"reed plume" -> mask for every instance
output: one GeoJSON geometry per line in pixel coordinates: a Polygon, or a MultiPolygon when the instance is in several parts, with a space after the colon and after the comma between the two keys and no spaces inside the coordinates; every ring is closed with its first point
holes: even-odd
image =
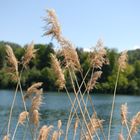
{"type": "Polygon", "coordinates": [[[31,107],[31,112],[33,112],[35,110],[39,110],[40,107],[42,103],[42,96],[43,95],[39,94],[35,96],[34,96],[32,100],[31,107]]]}
{"type": "Polygon", "coordinates": [[[30,114],[26,111],[24,111],[20,113],[19,118],[14,131],[13,133],[12,140],[14,140],[16,134],[19,124],[24,125],[24,123],[27,117],[28,120],[28,115],[30,114]]]}
{"type": "Polygon", "coordinates": [[[39,88],[41,87],[43,83],[42,82],[38,82],[36,83],[35,83],[28,88],[24,97],[24,99],[25,99],[32,95],[33,94],[42,94],[42,89],[39,88]]]}
{"type": "Polygon", "coordinates": [[[79,119],[77,117],[76,120],[74,124],[74,129],[73,140],[75,140],[77,128],[78,128],[79,119]]]}
{"type": "MultiPolygon", "coordinates": [[[[13,52],[12,48],[8,45],[6,45],[6,51],[7,57],[6,55],[8,63],[8,69],[7,67],[8,72],[11,76],[12,80],[17,81],[18,81],[17,86],[15,91],[14,96],[11,107],[9,115],[9,117],[7,131],[7,139],[10,131],[11,120],[14,106],[16,98],[18,87],[19,81],[20,81],[18,69],[18,62],[16,57],[13,52]]],[[[6,137],[5,138],[6,140],[6,137]]]]}
{"type": "Polygon", "coordinates": [[[10,140],[8,135],[5,135],[3,138],[3,140],[10,140]]]}
{"type": "Polygon", "coordinates": [[[127,51],[123,51],[120,56],[118,60],[119,67],[121,71],[125,71],[123,70],[126,69],[127,65],[128,55],[127,56],[127,51]]]}
{"type": "Polygon", "coordinates": [[[118,140],[125,140],[122,133],[119,133],[118,138],[118,140]]]}
{"type": "Polygon", "coordinates": [[[40,115],[38,111],[39,110],[33,110],[32,115],[32,119],[31,120],[33,124],[37,127],[39,126],[39,121],[40,115]]]}
{"type": "Polygon", "coordinates": [[[127,123],[127,116],[128,110],[127,103],[123,104],[121,106],[121,123],[122,125],[126,125],[127,123]]]}
{"type": "Polygon", "coordinates": [[[137,133],[138,129],[138,128],[140,125],[140,112],[139,112],[132,118],[131,122],[130,126],[131,124],[130,130],[130,134],[133,135],[137,133]]]}
{"type": "Polygon", "coordinates": [[[35,96],[34,96],[31,103],[30,116],[30,122],[33,123],[37,128],[39,125],[39,119],[40,115],[39,112],[38,112],[42,103],[42,96],[43,95],[39,94],[35,96]]]}
{"type": "Polygon", "coordinates": [[[96,84],[98,79],[101,77],[102,71],[98,71],[94,72],[91,78],[88,82],[87,85],[87,89],[88,91],[92,90],[95,86],[95,84],[96,84]]]}
{"type": "Polygon", "coordinates": [[[78,127],[79,119],[77,118],[74,124],[74,132],[75,134],[78,127]]]}
{"type": "Polygon", "coordinates": [[[34,47],[34,42],[31,42],[31,45],[30,43],[26,49],[25,55],[23,57],[22,63],[24,68],[26,68],[29,63],[33,57],[34,59],[35,57],[36,51],[37,51],[34,47]]]}
{"type": "Polygon", "coordinates": [[[48,128],[45,124],[40,130],[38,140],[46,140],[47,134],[46,132],[48,128]]]}
{"type": "Polygon", "coordinates": [[[60,140],[60,138],[62,134],[63,133],[61,129],[62,125],[62,121],[60,120],[58,120],[57,129],[58,127],[58,136],[59,140],[60,140]]]}
{"type": "Polygon", "coordinates": [[[106,56],[107,54],[107,53],[104,47],[103,42],[100,38],[97,42],[96,46],[93,51],[92,53],[91,51],[90,58],[90,63],[91,67],[97,68],[101,69],[104,64],[109,64],[109,61],[106,56]]]}
{"type": "Polygon", "coordinates": [[[47,31],[43,34],[46,35],[51,35],[56,38],[57,42],[58,41],[62,48],[62,53],[61,53],[64,57],[65,59],[66,67],[69,67],[75,70],[80,70],[81,66],[80,65],[78,56],[74,46],[70,41],[63,37],[62,33],[61,32],[60,26],[56,15],[54,10],[47,10],[48,14],[48,18],[46,19],[47,21],[47,26],[49,23],[50,27],[51,28],[47,29],[47,31]]]}
{"type": "MultiPolygon", "coordinates": [[[[99,128],[103,128],[102,127],[103,120],[97,119],[93,116],[92,118],[91,116],[91,121],[88,123],[88,127],[92,136],[96,133],[99,128]]],[[[87,131],[86,133],[86,137],[85,135],[86,139],[87,140],[91,140],[90,136],[89,135],[87,131]]]]}
{"type": "Polygon", "coordinates": [[[57,39],[58,41],[61,35],[61,28],[58,21],[55,11],[56,10],[51,9],[49,10],[47,10],[48,16],[48,18],[44,18],[44,20],[47,24],[47,26],[45,26],[45,30],[48,30],[43,34],[46,35],[51,35],[57,39]]]}
{"type": "Polygon", "coordinates": [[[53,127],[51,124],[48,128],[45,124],[40,130],[38,138],[38,140],[46,140],[47,139],[50,132],[53,127]]]}
{"type": "Polygon", "coordinates": [[[54,131],[52,135],[52,136],[51,140],[58,140],[58,135],[59,137],[58,131],[54,131]]]}
{"type": "Polygon", "coordinates": [[[60,120],[58,120],[58,125],[57,126],[59,130],[61,129],[62,125],[62,121],[60,120]]]}
{"type": "Polygon", "coordinates": [[[22,111],[24,112],[21,112],[19,116],[18,123],[24,125],[25,120],[28,116],[30,114],[26,111],[22,111]]]}
{"type": "Polygon", "coordinates": [[[63,72],[61,68],[60,63],[56,57],[55,55],[51,54],[51,63],[52,61],[51,66],[56,77],[57,78],[56,83],[56,85],[60,88],[58,89],[63,89],[65,85],[66,82],[65,79],[63,72]]]}
{"type": "Polygon", "coordinates": [[[11,77],[15,80],[19,79],[18,78],[18,62],[16,57],[13,52],[12,48],[8,45],[6,45],[6,49],[7,59],[9,65],[8,70],[9,74],[13,76],[11,77]]]}
{"type": "Polygon", "coordinates": [[[67,67],[69,68],[76,71],[80,71],[81,70],[81,66],[80,64],[78,55],[76,50],[73,44],[68,40],[63,37],[62,36],[60,40],[57,41],[60,43],[60,44],[62,48],[61,53],[61,54],[64,58],[64,61],[66,65],[66,69],[67,67]]]}

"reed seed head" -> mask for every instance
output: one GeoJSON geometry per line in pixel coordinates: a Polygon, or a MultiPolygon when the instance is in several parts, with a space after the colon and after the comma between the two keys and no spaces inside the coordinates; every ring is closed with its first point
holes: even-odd
{"type": "Polygon", "coordinates": [[[95,72],[94,72],[90,80],[88,81],[87,88],[88,91],[92,90],[95,86],[95,84],[96,84],[98,79],[101,77],[102,71],[97,71],[95,72]]]}
{"type": "Polygon", "coordinates": [[[58,120],[58,126],[57,126],[59,130],[61,129],[62,125],[62,121],[60,120],[58,120]]]}
{"type": "Polygon", "coordinates": [[[131,123],[131,128],[130,126],[131,134],[132,135],[133,135],[137,133],[138,129],[138,128],[140,125],[140,112],[139,112],[132,118],[131,123]]]}
{"type": "Polygon", "coordinates": [[[32,120],[31,118],[33,124],[37,127],[39,126],[39,120],[40,116],[39,118],[40,115],[38,111],[39,110],[33,110],[32,116],[32,120]]]}
{"type": "Polygon", "coordinates": [[[45,124],[40,130],[38,138],[38,140],[46,140],[47,139],[50,132],[53,127],[51,124],[48,128],[45,124]]]}
{"type": "Polygon", "coordinates": [[[56,81],[56,85],[60,88],[58,89],[63,89],[65,85],[66,82],[65,79],[63,72],[61,68],[60,63],[56,57],[55,55],[51,54],[51,63],[52,61],[51,66],[54,72],[57,79],[56,81]]]}
{"type": "Polygon", "coordinates": [[[78,55],[76,50],[73,44],[68,40],[63,37],[61,37],[61,40],[60,38],[59,42],[62,47],[62,49],[61,53],[63,57],[64,55],[64,60],[66,64],[66,68],[68,67],[73,70],[78,71],[82,70],[81,69],[81,65],[80,64],[78,55]]]}
{"type": "Polygon", "coordinates": [[[11,74],[14,80],[17,80],[18,76],[18,62],[16,57],[13,52],[12,47],[11,49],[10,45],[6,45],[6,49],[7,59],[9,66],[8,70],[9,74],[11,74]]]}
{"type": "Polygon", "coordinates": [[[122,133],[119,133],[118,140],[125,140],[122,133]]]}
{"type": "Polygon", "coordinates": [[[127,103],[123,104],[121,106],[121,121],[122,125],[126,125],[127,123],[127,116],[128,110],[127,103]]]}
{"type": "Polygon", "coordinates": [[[121,71],[125,71],[123,70],[126,69],[127,65],[128,55],[127,56],[127,51],[123,51],[120,56],[118,60],[119,67],[121,71]]]}
{"type": "Polygon", "coordinates": [[[37,51],[34,47],[34,43],[32,40],[31,45],[30,43],[26,49],[25,56],[24,54],[22,63],[25,68],[26,68],[29,63],[33,57],[34,58],[35,58],[36,52],[37,51]]]}
{"type": "Polygon", "coordinates": [[[33,93],[39,95],[37,94],[42,94],[43,92],[43,90],[39,88],[41,87],[43,83],[42,82],[38,82],[36,83],[35,83],[28,88],[26,93],[24,97],[24,99],[25,99],[32,95],[33,93]]]}
{"type": "Polygon", "coordinates": [[[29,114],[27,111],[22,111],[24,112],[21,112],[19,116],[18,123],[24,125],[24,123],[29,114]]]}
{"type": "Polygon", "coordinates": [[[49,26],[50,27],[46,26],[50,29],[47,30],[47,32],[45,32],[45,35],[51,35],[55,37],[56,39],[60,44],[62,48],[62,55],[63,55],[65,60],[66,66],[74,70],[79,70],[81,67],[79,61],[78,56],[73,44],[68,40],[63,37],[61,33],[60,25],[59,25],[57,17],[54,10],[50,10],[46,11],[48,12],[48,18],[46,19],[49,26]]]}
{"type": "Polygon", "coordinates": [[[107,54],[107,53],[104,47],[103,42],[100,38],[97,42],[96,46],[93,51],[92,53],[91,51],[90,57],[90,61],[91,67],[97,68],[101,69],[104,64],[109,64],[109,61],[106,56],[107,54]]]}
{"type": "Polygon", "coordinates": [[[47,134],[48,133],[46,133],[48,128],[45,124],[40,130],[38,140],[46,140],[47,134]]]}
{"type": "MultiPolygon", "coordinates": [[[[103,120],[97,119],[93,116],[92,118],[91,116],[91,119],[89,123],[88,122],[88,127],[92,136],[94,135],[96,131],[100,128],[102,128],[102,126],[103,120]]],[[[88,132],[86,132],[86,136],[85,136],[87,140],[91,140],[91,139],[88,132]]]]}
{"type": "Polygon", "coordinates": [[[51,35],[57,39],[59,39],[61,35],[61,28],[58,21],[55,11],[56,10],[51,9],[49,10],[47,10],[48,16],[47,18],[44,18],[44,21],[47,22],[47,26],[45,26],[45,30],[48,30],[43,34],[46,35],[51,35]]]}
{"type": "Polygon", "coordinates": [[[31,112],[33,112],[35,110],[39,110],[40,107],[42,103],[42,96],[43,95],[39,94],[35,96],[34,96],[32,100],[31,107],[31,112]]]}
{"type": "Polygon", "coordinates": [[[3,138],[3,140],[10,140],[9,137],[10,136],[5,135],[3,138]]]}
{"type": "Polygon", "coordinates": [[[76,120],[74,124],[74,132],[75,134],[78,127],[79,119],[77,117],[76,120]]]}
{"type": "Polygon", "coordinates": [[[59,135],[58,132],[59,131],[54,131],[52,136],[51,140],[57,140],[59,135]]]}

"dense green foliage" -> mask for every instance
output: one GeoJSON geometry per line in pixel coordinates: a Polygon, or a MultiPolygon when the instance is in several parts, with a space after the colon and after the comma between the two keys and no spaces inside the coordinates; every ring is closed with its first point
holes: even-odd
{"type": "MultiPolygon", "coordinates": [[[[57,88],[54,83],[55,83],[55,77],[51,68],[50,53],[54,53],[54,48],[52,43],[48,44],[36,44],[35,47],[38,51],[37,52],[36,58],[31,61],[27,70],[23,72],[23,75],[21,80],[22,84],[22,85],[25,89],[30,86],[32,82],[36,82],[40,81],[44,83],[44,88],[45,90],[49,90],[53,91],[58,89],[57,88]]],[[[140,94],[140,50],[134,50],[132,51],[128,51],[128,64],[127,69],[123,72],[120,73],[118,85],[117,93],[124,94],[140,94]]],[[[94,92],[112,93],[115,83],[118,64],[117,66],[117,59],[119,55],[116,49],[107,49],[107,53],[110,64],[108,65],[103,66],[102,70],[103,72],[102,76],[98,82],[99,82],[94,90],[94,92]]],[[[5,44],[9,44],[13,49],[15,54],[18,59],[18,60],[22,59],[23,54],[24,54],[26,46],[22,47],[20,45],[13,43],[0,41],[0,88],[3,89],[9,89],[14,88],[15,84],[10,78],[6,71],[6,67],[7,63],[6,61],[5,44]]],[[[84,52],[82,48],[77,48],[77,50],[82,68],[83,68],[83,74],[85,74],[89,66],[89,62],[88,58],[89,54],[88,52],[84,52]]],[[[67,82],[68,89],[71,90],[71,86],[69,82],[70,81],[66,71],[65,75],[67,82]]],[[[79,83],[82,79],[80,73],[77,73],[78,79],[79,83]]],[[[59,58],[62,59],[64,58],[59,58]]]]}

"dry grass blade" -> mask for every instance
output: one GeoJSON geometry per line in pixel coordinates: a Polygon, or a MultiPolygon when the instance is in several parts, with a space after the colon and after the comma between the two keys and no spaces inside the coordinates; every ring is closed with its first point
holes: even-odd
{"type": "Polygon", "coordinates": [[[48,135],[53,127],[51,124],[48,128],[45,124],[40,130],[40,131],[39,135],[38,140],[46,140],[48,137],[48,135]]]}
{"type": "Polygon", "coordinates": [[[94,72],[92,76],[87,85],[87,89],[88,91],[92,90],[95,86],[95,84],[96,84],[98,79],[101,77],[102,71],[97,71],[95,72],[94,72]]]}
{"type": "Polygon", "coordinates": [[[60,88],[58,89],[63,89],[65,85],[66,82],[65,79],[64,75],[60,66],[60,64],[55,55],[51,54],[51,63],[52,61],[51,66],[57,79],[56,81],[56,85],[60,88]]]}
{"type": "Polygon", "coordinates": [[[22,63],[25,68],[26,68],[29,63],[33,57],[34,59],[35,57],[35,55],[37,50],[35,49],[34,48],[34,44],[32,41],[31,44],[30,43],[26,49],[25,56],[24,54],[22,63]]]}
{"type": "Polygon", "coordinates": [[[26,111],[22,111],[24,112],[21,112],[19,116],[18,123],[24,125],[25,120],[28,116],[30,114],[26,111]]]}
{"type": "Polygon", "coordinates": [[[104,48],[103,42],[100,38],[97,42],[96,46],[93,51],[92,53],[91,51],[90,57],[90,61],[91,67],[97,68],[102,69],[100,68],[104,65],[102,64],[109,64],[109,61],[106,57],[107,53],[105,49],[104,48]]]}
{"type": "Polygon", "coordinates": [[[8,71],[13,77],[13,78],[17,80],[18,76],[18,63],[17,59],[14,54],[12,48],[8,45],[6,45],[6,49],[7,59],[9,66],[8,71]]]}
{"type": "Polygon", "coordinates": [[[122,125],[126,125],[127,123],[127,116],[128,110],[127,103],[123,104],[121,106],[121,121],[122,125]]]}
{"type": "Polygon", "coordinates": [[[47,10],[48,16],[48,18],[46,18],[43,20],[47,22],[47,27],[46,25],[45,30],[48,30],[43,34],[46,35],[51,35],[58,39],[60,38],[61,32],[61,28],[58,21],[55,11],[56,10],[51,9],[49,10],[47,10]]]}
{"type": "Polygon", "coordinates": [[[32,95],[33,93],[36,94],[42,94],[42,90],[40,89],[39,89],[42,85],[44,83],[40,82],[36,82],[38,83],[35,83],[27,89],[27,91],[24,97],[25,99],[32,95]]]}
{"type": "Polygon", "coordinates": [[[127,66],[127,62],[128,58],[127,51],[123,51],[120,56],[118,60],[119,67],[121,71],[125,71],[124,70],[127,66]]]}

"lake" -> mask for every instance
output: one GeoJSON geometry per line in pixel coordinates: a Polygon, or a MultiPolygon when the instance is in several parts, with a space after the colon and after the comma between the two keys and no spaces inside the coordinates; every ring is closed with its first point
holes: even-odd
{"type": "MultiPolygon", "coordinates": [[[[52,125],[57,126],[57,122],[60,118],[62,121],[62,127],[63,131],[65,131],[71,105],[67,96],[66,93],[52,92],[48,92],[44,93],[43,103],[40,109],[41,118],[40,119],[40,126],[44,125],[44,124],[48,125],[52,125]]],[[[118,139],[118,132],[119,134],[121,128],[120,117],[120,108],[121,104],[123,104],[127,102],[128,106],[128,118],[130,118],[135,115],[139,110],[140,112],[140,97],[138,96],[117,95],[116,97],[115,108],[113,118],[111,133],[111,140],[115,140],[118,139]]],[[[106,136],[108,131],[108,126],[110,113],[112,101],[112,95],[96,94],[91,94],[91,97],[93,101],[98,117],[104,120],[103,126],[106,136]]],[[[0,92],[0,139],[6,134],[7,126],[7,120],[9,115],[9,111],[12,103],[13,96],[14,91],[2,90],[0,92]]],[[[11,134],[14,129],[17,122],[19,113],[24,110],[23,109],[23,105],[21,101],[21,96],[18,92],[14,108],[12,119],[12,127],[11,134]]],[[[19,126],[18,131],[17,129],[16,138],[14,139],[18,140],[23,139],[23,134],[25,131],[25,126],[19,126]]],[[[73,125],[72,126],[69,133],[68,140],[72,140],[72,135],[73,125]]],[[[139,140],[140,134],[138,130],[138,133],[134,136],[134,140],[139,140]]],[[[88,110],[91,110],[89,114],[92,114],[92,108],[89,103],[88,106],[88,110]]],[[[29,140],[31,139],[30,134],[24,139],[29,140]]],[[[28,100],[27,103],[27,108],[29,108],[30,104],[28,100]]],[[[74,98],[74,94],[72,92],[70,97],[74,98]]],[[[61,139],[63,140],[64,136],[62,135],[61,139]]],[[[28,130],[26,133],[29,134],[28,130]]],[[[74,121],[71,123],[74,124],[74,121]]],[[[78,139],[77,137],[76,140],[78,139]]]]}

